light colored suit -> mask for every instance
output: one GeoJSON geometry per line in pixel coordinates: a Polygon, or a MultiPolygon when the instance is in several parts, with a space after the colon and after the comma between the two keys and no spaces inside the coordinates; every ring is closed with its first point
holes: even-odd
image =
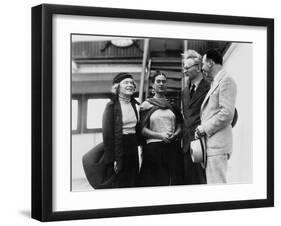
{"type": "Polygon", "coordinates": [[[215,183],[225,183],[225,164],[223,163],[224,166],[216,172],[213,169],[217,167],[220,168],[218,165],[218,161],[213,161],[214,157],[218,156],[218,158],[221,158],[221,155],[230,155],[232,151],[232,130],[231,123],[234,115],[237,90],[236,84],[234,80],[229,76],[225,70],[221,70],[215,77],[210,89],[205,98],[201,106],[201,124],[206,134],[206,139],[207,153],[208,159],[206,171],[208,184],[211,180],[215,183]],[[216,166],[212,166],[212,162],[216,162],[216,166]],[[217,178],[222,173],[221,179],[217,178]],[[214,181],[211,179],[215,177],[214,181]],[[209,171],[212,169],[212,172],[209,171]]]}

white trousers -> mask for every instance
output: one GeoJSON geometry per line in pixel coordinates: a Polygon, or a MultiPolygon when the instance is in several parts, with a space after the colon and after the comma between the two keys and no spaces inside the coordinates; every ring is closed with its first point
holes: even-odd
{"type": "Polygon", "coordinates": [[[222,154],[220,155],[213,156],[209,156],[207,157],[207,161],[206,174],[207,184],[213,184],[226,183],[227,164],[228,163],[229,155],[230,154],[222,154]]]}

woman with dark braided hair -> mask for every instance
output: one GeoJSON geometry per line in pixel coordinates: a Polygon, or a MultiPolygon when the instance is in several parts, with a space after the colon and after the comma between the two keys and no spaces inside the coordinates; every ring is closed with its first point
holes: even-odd
{"type": "Polygon", "coordinates": [[[159,71],[157,71],[152,78],[153,88],[155,93],[153,97],[143,102],[140,108],[141,121],[140,126],[142,135],[145,137],[145,144],[143,147],[143,160],[139,180],[139,186],[152,186],[169,185],[182,184],[183,178],[183,159],[180,147],[181,122],[182,120],[181,114],[174,108],[166,98],[167,80],[167,76],[159,71]]]}

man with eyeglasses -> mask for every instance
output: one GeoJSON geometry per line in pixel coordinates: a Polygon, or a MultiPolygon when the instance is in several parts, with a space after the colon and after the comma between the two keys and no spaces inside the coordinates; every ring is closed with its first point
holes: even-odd
{"type": "Polygon", "coordinates": [[[182,93],[182,110],[184,118],[183,129],[183,141],[184,163],[184,184],[206,184],[206,178],[205,171],[202,167],[200,163],[193,163],[191,158],[190,151],[190,142],[195,139],[194,136],[195,130],[200,123],[200,111],[201,105],[210,87],[209,83],[204,76],[201,70],[202,63],[202,59],[201,55],[197,52],[193,50],[187,50],[183,55],[183,71],[185,78],[187,81],[186,85],[182,93]]]}

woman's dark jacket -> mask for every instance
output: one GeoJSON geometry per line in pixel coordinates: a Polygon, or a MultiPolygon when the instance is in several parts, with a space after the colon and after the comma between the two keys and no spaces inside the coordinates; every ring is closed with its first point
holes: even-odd
{"type": "MultiPolygon", "coordinates": [[[[108,163],[122,160],[123,151],[122,134],[122,115],[121,106],[119,100],[115,97],[107,104],[103,115],[102,125],[102,129],[104,149],[104,159],[105,163],[108,163]]],[[[135,112],[137,118],[138,123],[139,122],[136,106],[140,104],[133,98],[132,97],[131,102],[132,106],[135,112]]],[[[139,123],[136,124],[136,135],[139,136],[139,123]]]]}

